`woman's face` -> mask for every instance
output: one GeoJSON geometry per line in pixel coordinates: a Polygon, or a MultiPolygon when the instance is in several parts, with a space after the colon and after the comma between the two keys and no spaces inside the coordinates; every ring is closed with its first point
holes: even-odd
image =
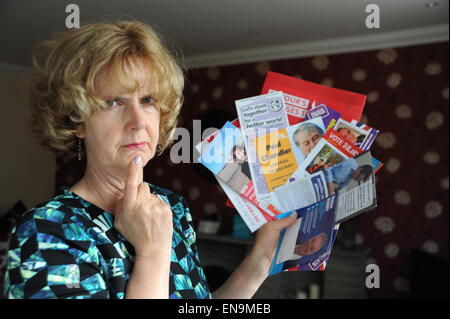
{"type": "MultiPolygon", "coordinates": [[[[159,108],[152,99],[152,92],[154,88],[152,74],[141,72],[139,81],[142,85],[136,92],[126,92],[114,86],[114,80],[106,72],[100,73],[96,81],[97,94],[107,103],[107,109],[96,111],[82,124],[79,137],[84,137],[88,159],[88,165],[94,165],[121,175],[126,171],[129,164],[137,155],[141,155],[143,166],[154,157],[159,136],[160,118],[160,112],[159,108]]],[[[138,59],[135,63],[141,63],[138,59]]]]}
{"type": "Polygon", "coordinates": [[[238,162],[248,161],[247,160],[247,156],[245,152],[246,151],[240,148],[236,148],[235,153],[235,155],[238,160],[238,162]]]}

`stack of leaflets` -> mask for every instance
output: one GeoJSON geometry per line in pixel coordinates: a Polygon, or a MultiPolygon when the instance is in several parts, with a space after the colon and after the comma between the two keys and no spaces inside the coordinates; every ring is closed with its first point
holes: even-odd
{"type": "Polygon", "coordinates": [[[260,95],[235,101],[238,116],[236,120],[227,123],[196,146],[200,156],[198,160],[213,173],[228,197],[228,205],[236,209],[252,232],[271,220],[283,218],[291,214],[297,214],[297,221],[291,226],[281,231],[280,238],[270,272],[274,274],[282,271],[325,270],[340,223],[376,207],[375,174],[383,164],[371,155],[370,148],[379,132],[374,128],[359,122],[363,109],[366,97],[360,94],[328,87],[269,71],[260,95]]]}

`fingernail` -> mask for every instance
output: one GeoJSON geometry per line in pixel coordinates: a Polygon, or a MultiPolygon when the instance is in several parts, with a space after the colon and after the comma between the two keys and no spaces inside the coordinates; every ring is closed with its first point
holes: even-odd
{"type": "Polygon", "coordinates": [[[141,157],[140,156],[136,156],[134,160],[134,163],[137,165],[141,163],[141,157]]]}

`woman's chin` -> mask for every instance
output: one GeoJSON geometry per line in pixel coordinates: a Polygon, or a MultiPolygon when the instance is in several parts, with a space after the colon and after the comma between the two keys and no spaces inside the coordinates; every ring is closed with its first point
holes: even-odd
{"type": "Polygon", "coordinates": [[[144,150],[137,149],[131,150],[127,149],[129,150],[126,150],[123,157],[128,163],[133,160],[136,156],[140,156],[143,162],[145,163],[149,156],[148,152],[147,152],[144,150]]]}
{"type": "Polygon", "coordinates": [[[124,157],[128,164],[137,156],[141,156],[143,165],[144,167],[155,155],[155,151],[152,150],[147,147],[143,148],[139,148],[131,149],[124,148],[122,153],[124,157]]]}

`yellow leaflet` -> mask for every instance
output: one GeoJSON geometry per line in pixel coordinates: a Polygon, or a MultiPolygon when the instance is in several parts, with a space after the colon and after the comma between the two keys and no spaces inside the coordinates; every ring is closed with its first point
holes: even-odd
{"type": "Polygon", "coordinates": [[[264,175],[268,189],[271,193],[275,188],[285,184],[289,177],[297,170],[298,166],[287,134],[286,129],[281,129],[274,132],[268,133],[259,137],[254,138],[253,142],[255,146],[258,159],[261,166],[261,170],[264,175]]]}

